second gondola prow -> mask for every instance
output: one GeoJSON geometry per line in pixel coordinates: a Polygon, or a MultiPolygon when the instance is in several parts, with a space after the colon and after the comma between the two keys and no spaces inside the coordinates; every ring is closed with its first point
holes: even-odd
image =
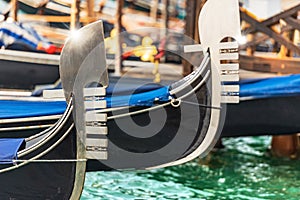
{"type": "Polygon", "coordinates": [[[184,79],[170,85],[148,92],[137,93],[130,95],[106,95],[105,90],[109,83],[106,67],[104,45],[96,39],[100,30],[100,22],[94,23],[80,30],[82,36],[88,33],[89,37],[79,40],[71,37],[67,42],[61,58],[61,77],[67,100],[73,96],[75,104],[75,120],[79,137],[82,142],[86,157],[89,161],[87,168],[92,171],[106,169],[110,170],[119,169],[149,169],[185,163],[199,156],[204,156],[212,149],[220,134],[225,115],[225,103],[239,103],[239,86],[230,83],[239,81],[238,46],[237,40],[240,36],[239,4],[237,0],[228,0],[220,2],[214,0],[210,0],[204,6],[199,18],[199,29],[201,45],[186,46],[186,51],[190,52],[202,50],[204,55],[204,59],[194,72],[184,79]],[[92,85],[93,87],[85,88],[92,85]]]}

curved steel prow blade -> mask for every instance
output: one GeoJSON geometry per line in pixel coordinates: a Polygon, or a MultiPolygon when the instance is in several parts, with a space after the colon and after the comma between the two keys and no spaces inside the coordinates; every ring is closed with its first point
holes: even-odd
{"type": "MultiPolygon", "coordinates": [[[[108,85],[108,74],[106,64],[106,57],[104,41],[103,25],[101,21],[97,21],[80,29],[71,37],[66,42],[61,55],[60,62],[60,76],[66,100],[69,102],[72,97],[74,107],[73,110],[73,118],[76,126],[77,136],[77,157],[82,159],[94,156],[94,152],[89,150],[91,145],[95,150],[94,141],[87,137],[87,131],[90,127],[86,125],[90,115],[88,114],[94,114],[91,110],[95,110],[99,104],[107,105],[102,101],[93,101],[104,96],[105,96],[105,89],[108,85]],[[88,103],[85,99],[89,99],[88,103]]],[[[97,123],[97,116],[92,115],[92,121],[97,123]]],[[[96,145],[101,144],[102,139],[100,139],[96,145]]],[[[100,155],[96,154],[96,156],[101,157],[102,153],[100,155]]],[[[99,127],[101,130],[105,128],[99,127]]],[[[92,133],[88,135],[93,135],[92,133]]]]}
{"type": "MultiPolygon", "coordinates": [[[[187,52],[191,52],[204,51],[205,53],[209,52],[211,76],[210,80],[211,84],[211,106],[215,108],[221,107],[222,103],[225,103],[222,93],[224,91],[221,85],[222,80],[227,82],[234,81],[236,74],[238,78],[238,63],[233,63],[227,62],[223,64],[222,60],[234,61],[232,60],[238,61],[238,45],[237,41],[231,42],[223,42],[223,39],[230,38],[237,40],[241,35],[240,28],[240,20],[238,0],[208,0],[203,7],[199,16],[199,32],[201,43],[201,45],[194,45],[185,48],[187,52]],[[233,73],[235,75],[229,74],[228,76],[227,72],[233,73]]],[[[186,156],[171,163],[159,166],[155,168],[182,164],[200,156],[205,156],[212,148],[219,137],[223,122],[222,119],[225,115],[224,109],[211,109],[210,122],[206,135],[199,146],[193,150],[193,152],[186,156]]]]}
{"type": "Polygon", "coordinates": [[[231,37],[236,39],[236,41],[241,34],[240,22],[239,5],[239,0],[221,0],[223,1],[215,0],[208,0],[203,7],[199,16],[198,25],[199,23],[199,34],[203,51],[210,49],[212,60],[218,59],[220,43],[225,37],[231,37]]]}
{"type": "Polygon", "coordinates": [[[85,76],[82,76],[83,79],[81,81],[84,85],[92,82],[97,81],[103,86],[108,86],[108,75],[106,69],[106,62],[104,44],[104,38],[102,21],[97,21],[86,26],[74,32],[71,37],[67,40],[63,49],[61,53],[60,64],[60,76],[66,100],[69,101],[74,88],[74,84],[77,76],[80,69],[84,71],[85,76]],[[87,57],[93,58],[88,60],[87,57]]]}

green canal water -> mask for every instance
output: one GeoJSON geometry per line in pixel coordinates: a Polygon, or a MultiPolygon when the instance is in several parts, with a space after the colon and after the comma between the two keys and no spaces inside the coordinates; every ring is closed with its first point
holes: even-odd
{"type": "Polygon", "coordinates": [[[180,166],[171,167],[163,169],[148,171],[118,172],[95,172],[87,174],[85,185],[81,200],[98,200],[102,199],[113,200],[132,199],[136,200],[145,199],[205,199],[209,200],[224,199],[247,199],[255,200],[272,199],[300,200],[300,160],[294,160],[275,158],[269,155],[268,150],[270,143],[270,137],[247,137],[245,138],[235,138],[227,139],[223,141],[225,148],[212,153],[204,159],[195,160],[180,166]]]}

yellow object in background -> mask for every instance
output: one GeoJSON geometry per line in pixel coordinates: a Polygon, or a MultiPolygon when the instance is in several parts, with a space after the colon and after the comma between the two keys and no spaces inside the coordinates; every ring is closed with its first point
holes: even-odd
{"type": "Polygon", "coordinates": [[[116,35],[117,35],[117,31],[116,29],[112,29],[112,31],[110,33],[110,37],[106,38],[105,38],[104,42],[105,40],[105,48],[107,49],[107,53],[111,54],[115,54],[115,53],[117,50],[117,44],[118,46],[116,35]]]}
{"type": "Polygon", "coordinates": [[[138,46],[135,49],[134,47],[133,53],[135,56],[140,57],[142,61],[147,62],[154,62],[154,58],[156,54],[157,55],[158,52],[156,47],[153,44],[152,46],[153,40],[149,37],[147,36],[142,39],[142,45],[138,46]]]}

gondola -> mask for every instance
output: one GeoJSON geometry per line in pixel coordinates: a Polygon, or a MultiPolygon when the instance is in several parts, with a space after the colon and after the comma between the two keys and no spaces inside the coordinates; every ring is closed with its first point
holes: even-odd
{"type": "MultiPolygon", "coordinates": [[[[0,54],[0,88],[7,89],[33,90],[37,87],[54,84],[59,81],[59,53],[62,45],[54,44],[44,37],[31,26],[31,24],[5,21],[0,23],[0,47],[1,45],[0,54]]],[[[125,32],[121,35],[127,47],[125,51],[128,51],[126,55],[126,60],[139,60],[141,59],[133,55],[133,49],[137,48],[141,45],[142,37],[137,34],[129,33],[125,32]]],[[[104,25],[105,37],[110,37],[110,33],[113,29],[113,25],[107,22],[103,22],[104,25]]],[[[70,34],[68,31],[63,31],[59,37],[61,39],[70,34]]],[[[109,53],[107,55],[108,59],[114,58],[114,54],[112,54],[108,48],[109,53]]],[[[110,39],[110,45],[114,45],[113,39],[110,39]]],[[[48,30],[46,26],[41,28],[48,30]]],[[[122,64],[128,65],[126,61],[122,64]]],[[[114,64],[111,60],[109,63],[114,64]]],[[[152,48],[156,48],[154,44],[152,48]]],[[[132,61],[129,62],[131,66],[132,61]]]]}
{"type": "Polygon", "coordinates": [[[24,24],[16,22],[3,21],[0,25],[0,31],[1,35],[0,42],[1,49],[0,50],[0,81],[1,79],[0,88],[6,88],[23,89],[32,90],[36,85],[49,84],[53,83],[59,79],[59,71],[58,67],[59,61],[59,55],[55,54],[59,49],[59,48],[43,37],[27,24],[24,24]]]}
{"type": "Polygon", "coordinates": [[[0,87],[3,88],[19,89],[26,90],[33,90],[37,85],[54,84],[59,78],[59,69],[58,65],[59,61],[59,55],[52,55],[44,53],[27,52],[15,50],[0,50],[0,81],[1,79],[0,87]],[[11,78],[13,77],[19,77],[17,78],[11,78]]]}
{"type": "Polygon", "coordinates": [[[292,74],[294,75],[279,76],[270,78],[256,79],[248,80],[240,83],[240,103],[235,105],[227,105],[226,119],[222,133],[222,137],[256,136],[265,135],[277,135],[294,134],[300,132],[300,126],[298,122],[300,115],[300,105],[299,107],[300,93],[299,87],[300,81],[300,74],[292,74]]]}
{"type": "MultiPolygon", "coordinates": [[[[67,107],[67,105],[62,94],[61,85],[58,85],[56,89],[52,87],[47,87],[36,90],[30,93],[27,92],[24,94],[20,92],[16,92],[20,96],[12,96],[8,94],[0,96],[0,138],[11,137],[15,138],[22,137],[24,138],[29,137],[42,131],[53,125],[62,115],[67,107]],[[53,97],[53,92],[57,94],[53,97]]],[[[151,79],[130,78],[123,78],[120,83],[120,77],[111,76],[109,86],[106,90],[106,94],[109,96],[116,95],[128,95],[151,91],[163,87],[172,83],[169,81],[163,81],[159,84],[153,83],[151,79]]]]}
{"type": "MultiPolygon", "coordinates": [[[[28,14],[36,14],[40,12],[43,12],[44,14],[51,15],[61,16],[66,15],[70,15],[71,12],[69,7],[63,4],[56,1],[51,0],[47,1],[41,0],[18,0],[17,4],[18,4],[19,9],[28,14]]],[[[8,2],[11,0],[4,0],[8,2]]]]}
{"type": "MultiPolygon", "coordinates": [[[[287,76],[280,76],[268,78],[241,80],[239,85],[240,89],[240,100],[239,104],[228,104],[226,107],[226,114],[225,123],[220,137],[237,137],[250,136],[273,135],[286,135],[296,133],[300,131],[300,127],[297,122],[300,116],[299,103],[300,94],[299,87],[300,75],[289,75],[287,76]],[[261,114],[257,115],[258,111],[261,114]]],[[[0,105],[2,113],[0,123],[0,138],[4,138],[8,136],[13,137],[28,137],[48,128],[56,122],[63,113],[67,105],[64,101],[43,99],[34,97],[30,98],[16,97],[2,97],[0,105]],[[31,112],[27,113],[29,107],[37,107],[37,110],[30,109],[31,112]],[[16,108],[16,112],[11,114],[12,107],[16,108]],[[16,114],[19,113],[18,119],[16,114]]],[[[149,80],[134,79],[130,78],[122,81],[122,86],[114,89],[112,85],[116,84],[118,79],[112,77],[110,81],[110,86],[107,90],[107,95],[111,95],[113,90],[115,95],[128,95],[132,93],[139,93],[161,88],[164,85],[156,84],[148,84],[149,80]],[[141,86],[137,91],[137,86],[141,86]]]]}
{"type": "Polygon", "coordinates": [[[220,63],[220,58],[235,59],[237,55],[221,55],[223,50],[237,48],[237,43],[232,42],[219,44],[222,39],[229,36],[233,38],[239,35],[238,0],[228,0],[220,2],[216,0],[210,0],[205,5],[200,16],[201,37],[202,47],[205,57],[200,67],[193,73],[186,78],[169,86],[138,94],[110,97],[105,96],[105,89],[108,84],[102,25],[100,21],[93,23],[82,28],[79,33],[85,36],[79,39],[71,38],[66,42],[60,58],[60,75],[64,92],[68,105],[63,115],[55,124],[43,132],[27,138],[8,138],[0,140],[1,149],[0,182],[1,189],[0,196],[5,199],[79,199],[82,190],[86,168],[93,166],[92,170],[139,169],[146,169],[169,166],[186,162],[199,156],[203,156],[210,150],[217,139],[222,114],[221,101],[222,100],[220,74],[216,66],[229,66],[220,63]],[[221,9],[219,13],[222,22],[229,24],[225,27],[210,21],[215,14],[216,9],[221,9]],[[205,33],[203,27],[214,30],[215,34],[205,33]]]}

